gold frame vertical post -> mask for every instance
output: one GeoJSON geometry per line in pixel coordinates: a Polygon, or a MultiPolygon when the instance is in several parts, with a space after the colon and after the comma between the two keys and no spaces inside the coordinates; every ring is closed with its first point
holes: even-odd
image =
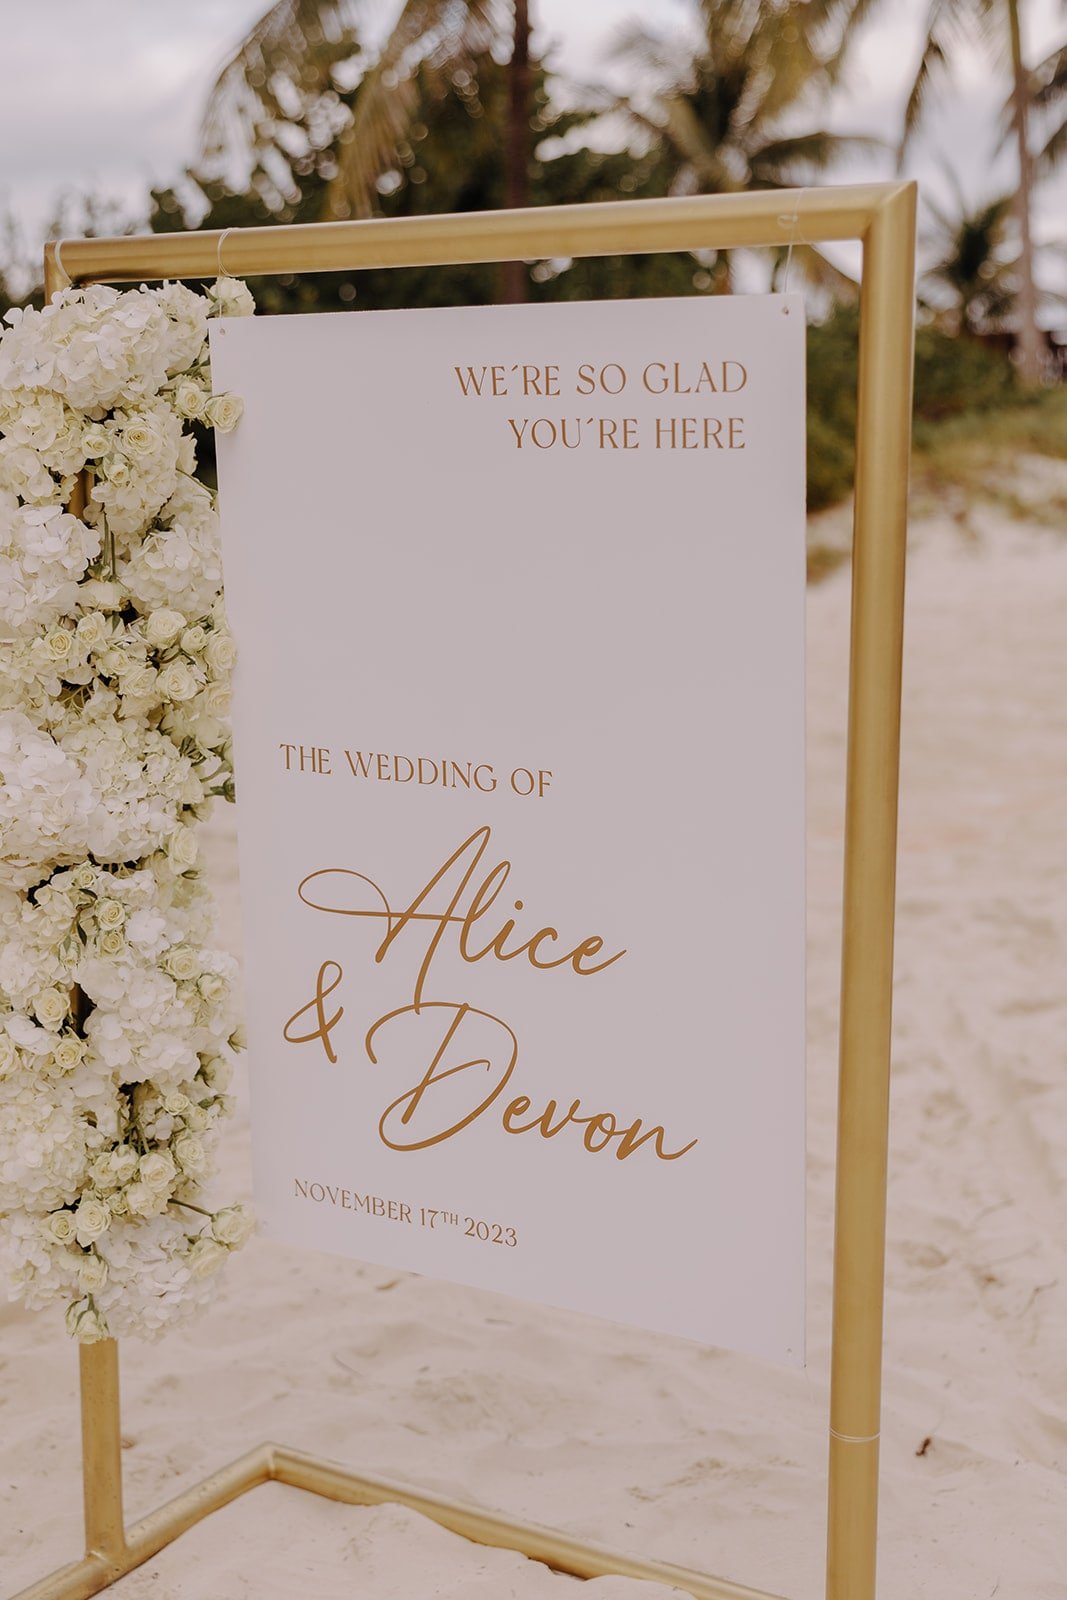
{"type": "MultiPolygon", "coordinates": [[[[798,230],[805,243],[863,241],[851,638],[827,1547],[827,1600],[874,1600],[885,1242],[888,1109],[905,548],[912,378],[916,186],[900,182],[717,196],[700,196],[456,215],[70,241],[45,247],[45,297],[70,284],[215,276],[225,237],[227,271],[241,276],[792,244],[798,230]]],[[[118,1351],[112,1340],[80,1349],[86,1555],[24,1591],[14,1600],[87,1600],[158,1552],[201,1519],[263,1482],[274,1481],[351,1504],[401,1503],[478,1543],[513,1550],[583,1579],[614,1573],[669,1585],[699,1600],[777,1600],[765,1592],[662,1562],[648,1561],[264,1443],[125,1530],[123,1522],[118,1351]]]]}
{"type": "Polygon", "coordinates": [[[875,1595],[896,851],[904,592],[913,346],[915,198],[914,190],[894,195],[875,213],[864,242],[859,369],[846,811],[828,1509],[827,1600],[872,1600],[875,1595]]]}
{"type": "Polygon", "coordinates": [[[85,1543],[86,1554],[109,1561],[120,1560],[125,1546],[121,1450],[121,1419],[118,1348],[113,1339],[79,1348],[85,1543]]]}

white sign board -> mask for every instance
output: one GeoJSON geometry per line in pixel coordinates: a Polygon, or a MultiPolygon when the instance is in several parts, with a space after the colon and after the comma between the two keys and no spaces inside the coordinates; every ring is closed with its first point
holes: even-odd
{"type": "Polygon", "coordinates": [[[244,396],[244,421],[218,444],[227,606],[239,649],[234,714],[257,1208],[266,1235],[797,1363],[803,1359],[804,1202],[803,939],[804,314],[799,297],[731,298],[231,319],[212,329],[214,386],[244,396]]]}

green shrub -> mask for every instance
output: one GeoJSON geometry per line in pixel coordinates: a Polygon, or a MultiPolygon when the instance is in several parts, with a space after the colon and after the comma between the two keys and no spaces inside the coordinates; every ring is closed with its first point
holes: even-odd
{"type": "MultiPolygon", "coordinates": [[[[808,466],[808,506],[814,511],[848,495],[853,479],[859,316],[856,307],[839,308],[825,323],[809,325],[807,346],[808,466]]],[[[916,336],[914,419],[917,440],[926,443],[948,419],[1034,402],[1020,391],[1007,354],[967,337],[953,337],[930,328],[921,328],[916,336]]]]}

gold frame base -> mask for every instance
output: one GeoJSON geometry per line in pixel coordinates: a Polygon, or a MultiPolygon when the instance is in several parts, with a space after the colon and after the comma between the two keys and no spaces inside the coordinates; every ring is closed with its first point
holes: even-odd
{"type": "Polygon", "coordinates": [[[567,1535],[377,1477],[363,1475],[318,1458],[267,1442],[201,1481],[131,1527],[126,1535],[107,1541],[108,1549],[87,1550],[86,1556],[19,1592],[12,1600],[88,1600],[160,1552],[198,1522],[263,1483],[277,1482],[347,1504],[368,1506],[389,1503],[408,1507],[474,1543],[515,1551],[554,1570],[584,1579],[615,1575],[665,1584],[697,1600],[781,1600],[772,1594],[717,1579],[669,1563],[649,1561],[572,1538],[567,1535]]]}

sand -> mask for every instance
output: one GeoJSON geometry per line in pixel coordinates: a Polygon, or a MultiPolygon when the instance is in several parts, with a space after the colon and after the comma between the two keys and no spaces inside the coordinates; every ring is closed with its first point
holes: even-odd
{"type": "MultiPolygon", "coordinates": [[[[895,1600],[1063,1600],[1067,1586],[1067,538],[984,511],[918,523],[909,581],[888,1276],[880,1593],[895,1600]]],[[[809,604],[810,896],[810,1369],[800,1375],[712,1350],[451,1286],[254,1241],[230,1267],[218,1304],[201,1323],[161,1344],[124,1347],[127,1501],[135,1517],[266,1437],[800,1600],[821,1596],[848,574],[844,568],[811,591],[809,604]]],[[[272,1484],[218,1515],[113,1590],[119,1600],[566,1600],[579,1586],[517,1556],[475,1548],[400,1508],[346,1509],[272,1484]]],[[[55,1318],[5,1307],[0,1316],[0,1595],[13,1592],[79,1552],[80,1524],[74,1353],[55,1318]]],[[[211,855],[229,941],[238,940],[235,868],[229,818],[212,824],[211,855]]],[[[591,1600],[660,1600],[669,1590],[608,1578],[584,1586],[591,1600]]],[[[242,1113],[223,1157],[229,1187],[248,1189],[248,1133],[242,1113]]]]}

